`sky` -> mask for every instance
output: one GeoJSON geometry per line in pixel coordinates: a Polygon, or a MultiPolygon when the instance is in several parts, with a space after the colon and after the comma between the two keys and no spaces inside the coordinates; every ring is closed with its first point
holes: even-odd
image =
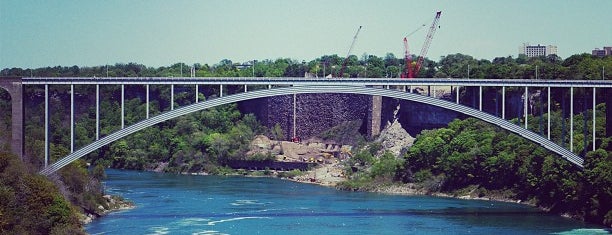
{"type": "Polygon", "coordinates": [[[358,27],[363,26],[351,54],[361,57],[365,54],[383,57],[390,52],[400,59],[403,55],[403,37],[415,30],[420,29],[408,37],[412,54],[416,54],[420,51],[436,11],[443,11],[439,25],[426,56],[435,61],[446,55],[460,53],[491,61],[494,57],[518,56],[518,48],[524,43],[548,45],[557,45],[559,57],[566,58],[574,54],[589,53],[594,49],[612,45],[612,0],[537,0],[492,1],[488,0],[441,0],[437,1],[387,0],[198,0],[107,0],[103,1],[85,0],[0,0],[0,69],[17,67],[30,68],[53,66],[93,66],[132,62],[154,67],[171,65],[178,62],[214,65],[227,58],[235,62],[283,58],[309,61],[324,55],[336,54],[345,57],[358,27]]]}

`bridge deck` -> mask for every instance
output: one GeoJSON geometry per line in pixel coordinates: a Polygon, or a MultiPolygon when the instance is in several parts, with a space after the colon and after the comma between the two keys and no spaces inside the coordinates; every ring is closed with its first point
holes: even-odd
{"type": "Polygon", "coordinates": [[[477,86],[500,87],[504,86],[511,87],[565,87],[608,88],[612,87],[612,81],[604,80],[571,80],[499,79],[427,78],[404,79],[396,78],[311,78],[285,77],[177,77],[34,77],[23,78],[23,84],[97,84],[158,84],[193,85],[197,84],[204,85],[271,85],[319,85],[342,86],[413,86],[477,86]]]}

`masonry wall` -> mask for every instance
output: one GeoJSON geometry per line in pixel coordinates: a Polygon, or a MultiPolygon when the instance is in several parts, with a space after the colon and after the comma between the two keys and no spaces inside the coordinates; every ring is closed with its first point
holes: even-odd
{"type": "MultiPolygon", "coordinates": [[[[348,121],[360,120],[364,121],[360,129],[360,133],[367,133],[368,114],[369,114],[372,100],[370,96],[363,95],[343,94],[298,94],[296,98],[296,124],[296,135],[304,139],[315,136],[332,127],[348,121]]],[[[270,128],[275,126],[278,122],[282,129],[286,140],[290,139],[293,135],[293,95],[286,95],[239,102],[239,109],[244,113],[253,113],[262,124],[270,128]]]]}

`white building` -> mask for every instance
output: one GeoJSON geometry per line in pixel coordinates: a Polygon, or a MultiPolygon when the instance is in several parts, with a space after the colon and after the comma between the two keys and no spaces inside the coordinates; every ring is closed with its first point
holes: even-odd
{"type": "Polygon", "coordinates": [[[524,43],[520,48],[519,46],[519,55],[522,54],[526,55],[528,57],[533,57],[546,56],[554,54],[556,55],[557,53],[557,46],[553,45],[544,46],[539,44],[537,45],[529,45],[528,43],[524,43]]]}

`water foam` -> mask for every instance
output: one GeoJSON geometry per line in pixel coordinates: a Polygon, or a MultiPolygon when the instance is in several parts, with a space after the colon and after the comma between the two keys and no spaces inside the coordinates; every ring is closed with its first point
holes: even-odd
{"type": "Polygon", "coordinates": [[[218,223],[230,222],[235,221],[249,219],[270,219],[270,217],[236,217],[238,218],[233,218],[221,220],[215,221],[209,221],[207,224],[207,225],[212,226],[216,225],[218,223]]]}
{"type": "Polygon", "coordinates": [[[605,229],[592,229],[582,228],[580,229],[575,229],[567,231],[559,232],[560,233],[555,233],[553,234],[566,235],[589,235],[606,234],[610,234],[610,231],[609,231],[605,229]]]}
{"type": "Polygon", "coordinates": [[[160,235],[169,234],[169,228],[165,227],[157,226],[156,227],[152,227],[148,229],[153,231],[154,232],[149,234],[156,235],[160,235]]]}
{"type": "Polygon", "coordinates": [[[226,233],[222,233],[218,231],[210,230],[206,230],[204,231],[192,233],[192,235],[230,235],[226,233]]]}

